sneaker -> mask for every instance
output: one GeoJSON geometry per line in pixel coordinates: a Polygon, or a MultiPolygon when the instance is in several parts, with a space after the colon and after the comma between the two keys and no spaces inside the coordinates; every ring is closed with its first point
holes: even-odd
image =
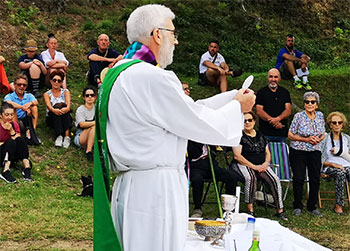
{"type": "Polygon", "coordinates": [[[70,140],[71,140],[69,136],[65,136],[63,140],[63,147],[67,149],[70,145],[70,140]]]}
{"type": "Polygon", "coordinates": [[[33,90],[33,94],[36,99],[43,97],[42,96],[42,95],[39,90],[33,90]]]}
{"type": "Polygon", "coordinates": [[[297,208],[293,210],[293,214],[296,216],[300,216],[302,211],[301,209],[297,208]]]}
{"type": "Polygon", "coordinates": [[[305,90],[310,91],[312,90],[312,88],[309,83],[309,81],[306,82],[302,84],[305,90]]]}
{"type": "Polygon", "coordinates": [[[94,161],[94,157],[92,152],[86,152],[86,157],[88,161],[93,162],[94,161]]]}
{"type": "Polygon", "coordinates": [[[288,221],[288,220],[287,216],[286,216],[284,211],[283,211],[280,213],[275,214],[276,217],[280,218],[280,220],[287,221],[288,221]]]}
{"type": "Polygon", "coordinates": [[[31,178],[31,168],[24,168],[23,172],[22,170],[22,174],[24,177],[24,181],[29,181],[33,180],[31,178]]]}
{"type": "Polygon", "coordinates": [[[194,209],[193,214],[192,212],[191,218],[201,218],[203,213],[202,214],[202,210],[200,209],[194,209]]]}
{"type": "Polygon", "coordinates": [[[299,78],[299,80],[294,81],[294,87],[299,90],[303,88],[302,82],[299,78]]]}
{"type": "Polygon", "coordinates": [[[16,180],[12,175],[10,171],[11,170],[7,170],[7,171],[2,173],[1,175],[0,173],[0,178],[7,182],[8,183],[16,183],[16,180]]]}
{"type": "Polygon", "coordinates": [[[56,139],[55,142],[55,146],[58,147],[62,147],[63,142],[63,138],[60,134],[56,139]]]}
{"type": "Polygon", "coordinates": [[[311,211],[310,212],[310,213],[315,215],[319,217],[323,217],[323,215],[316,209],[311,211]]]}

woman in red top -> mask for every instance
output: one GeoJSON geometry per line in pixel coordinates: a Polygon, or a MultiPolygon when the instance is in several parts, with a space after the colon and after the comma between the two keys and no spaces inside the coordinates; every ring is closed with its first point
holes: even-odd
{"type": "Polygon", "coordinates": [[[27,144],[20,134],[20,129],[18,123],[14,121],[14,117],[15,109],[10,103],[4,102],[1,107],[0,112],[1,112],[0,121],[0,163],[2,163],[3,170],[0,177],[8,183],[15,183],[16,179],[12,175],[10,169],[10,163],[19,160],[23,160],[24,169],[22,173],[25,181],[31,181],[31,164],[29,160],[29,153],[28,149],[27,144]]]}

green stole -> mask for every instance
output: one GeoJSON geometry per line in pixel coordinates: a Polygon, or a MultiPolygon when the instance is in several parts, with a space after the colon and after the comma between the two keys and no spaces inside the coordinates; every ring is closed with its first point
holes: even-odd
{"type": "Polygon", "coordinates": [[[111,90],[119,74],[130,66],[143,61],[136,59],[123,64],[115,68],[110,69],[107,73],[100,90],[99,91],[95,113],[95,133],[94,156],[94,185],[93,189],[94,214],[94,232],[93,237],[94,247],[94,251],[121,251],[122,248],[113,223],[110,208],[110,200],[111,196],[110,185],[109,164],[109,160],[108,156],[109,152],[107,142],[106,128],[108,117],[108,104],[111,90]]]}

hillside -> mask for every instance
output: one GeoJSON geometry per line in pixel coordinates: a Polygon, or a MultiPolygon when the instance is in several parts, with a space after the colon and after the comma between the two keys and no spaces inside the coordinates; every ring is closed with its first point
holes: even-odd
{"type": "MultiPolygon", "coordinates": [[[[277,52],[284,44],[285,34],[292,33],[296,36],[296,47],[312,57],[311,68],[331,69],[350,64],[350,0],[296,0],[244,0],[244,10],[240,0],[234,1],[217,1],[211,0],[189,1],[163,1],[142,1],[142,3],[153,2],[159,2],[171,7],[177,16],[176,21],[176,27],[180,32],[179,45],[176,50],[173,64],[170,68],[181,75],[196,76],[197,72],[199,57],[207,48],[207,42],[214,37],[221,41],[221,50],[227,61],[233,66],[240,66],[251,72],[264,72],[274,65],[277,52]]],[[[85,0],[59,0],[55,1],[43,0],[26,1],[0,0],[0,43],[3,48],[3,53],[9,61],[6,67],[11,76],[17,71],[16,60],[21,53],[26,40],[32,38],[37,41],[41,50],[45,49],[46,38],[48,33],[55,33],[60,43],[60,48],[65,54],[71,63],[70,71],[75,75],[69,74],[74,81],[82,80],[87,69],[86,53],[94,46],[98,34],[104,32],[110,35],[113,47],[117,48],[120,52],[124,52],[128,45],[125,33],[125,23],[128,16],[135,7],[140,5],[140,1],[85,0]]]]}

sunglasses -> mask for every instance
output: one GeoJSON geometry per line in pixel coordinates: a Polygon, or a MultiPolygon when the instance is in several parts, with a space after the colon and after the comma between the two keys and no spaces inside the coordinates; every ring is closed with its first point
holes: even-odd
{"type": "Polygon", "coordinates": [[[85,94],[85,97],[95,97],[95,94],[85,94]]]}
{"type": "Polygon", "coordinates": [[[188,87],[184,88],[183,89],[183,90],[190,91],[190,88],[188,87]]]}
{"type": "Polygon", "coordinates": [[[309,103],[314,104],[316,103],[316,100],[310,100],[312,101],[308,100],[304,100],[305,105],[306,104],[311,104],[309,103]]]}
{"type": "Polygon", "coordinates": [[[27,85],[28,84],[19,83],[15,85],[18,85],[16,86],[22,87],[26,87],[27,85]]]}
{"type": "Polygon", "coordinates": [[[330,122],[334,125],[338,125],[336,124],[341,125],[342,125],[343,121],[332,121],[330,122]]]}
{"type": "Polygon", "coordinates": [[[246,119],[245,118],[244,123],[250,122],[249,123],[253,122],[253,119],[246,119]]]}
{"type": "Polygon", "coordinates": [[[52,79],[51,80],[56,83],[57,82],[58,83],[62,83],[62,80],[60,79],[54,79],[56,78],[52,79]]]}

